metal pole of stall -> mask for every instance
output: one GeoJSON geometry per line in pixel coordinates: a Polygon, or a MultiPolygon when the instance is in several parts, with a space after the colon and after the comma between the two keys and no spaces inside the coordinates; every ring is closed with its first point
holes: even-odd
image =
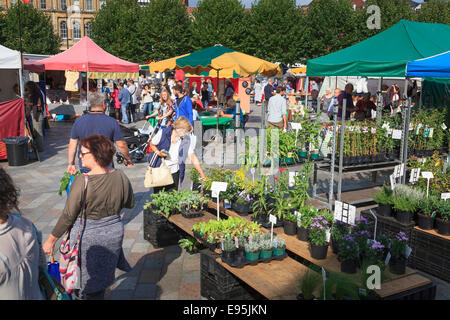
{"type": "Polygon", "coordinates": [[[343,160],[344,144],[345,121],[346,115],[346,110],[347,98],[344,98],[343,101],[341,121],[341,130],[340,135],[341,133],[340,142],[340,147],[339,164],[338,185],[338,192],[337,199],[341,202],[342,183],[343,160]]]}
{"type": "Polygon", "coordinates": [[[235,105],[236,110],[235,125],[235,129],[241,128],[240,127],[240,116],[241,110],[240,105],[240,101],[239,98],[236,102],[236,107],[235,105]]]}
{"type": "Polygon", "coordinates": [[[216,70],[217,74],[217,107],[217,112],[216,117],[217,115],[216,133],[217,137],[219,137],[219,69],[216,70]]]}
{"type": "Polygon", "coordinates": [[[334,100],[333,113],[334,116],[333,121],[333,140],[332,145],[331,162],[331,166],[330,164],[331,170],[330,174],[329,195],[328,201],[329,205],[329,209],[332,210],[333,193],[334,189],[334,176],[335,164],[336,154],[335,156],[336,151],[337,129],[337,121],[338,107],[338,103],[336,99],[334,100]]]}
{"type": "MultiPolygon", "coordinates": [[[[404,120],[405,124],[404,138],[405,142],[404,148],[403,159],[402,163],[404,164],[405,169],[406,168],[408,159],[408,150],[409,130],[410,121],[411,103],[411,98],[407,98],[406,101],[406,106],[405,110],[406,116],[404,120]]],[[[403,185],[404,184],[406,183],[406,169],[405,170],[405,172],[401,179],[403,185]]]]}
{"type": "Polygon", "coordinates": [[[377,111],[376,121],[379,126],[381,124],[382,116],[383,105],[382,88],[382,84],[383,78],[381,77],[380,76],[378,84],[377,99],[377,111]]]}
{"type": "Polygon", "coordinates": [[[265,98],[262,103],[261,112],[261,124],[259,134],[260,143],[259,144],[259,153],[260,171],[260,175],[262,174],[262,170],[264,162],[265,156],[264,152],[265,148],[265,115],[267,102],[265,98]]]}
{"type": "MultiPolygon", "coordinates": [[[[407,115],[409,107],[407,101],[408,97],[407,96],[407,92],[408,80],[406,77],[405,80],[404,86],[405,84],[403,100],[401,111],[402,113],[402,136],[400,148],[400,155],[399,159],[401,163],[405,163],[405,148],[407,151],[408,145],[408,141],[404,139],[406,139],[407,132],[409,129],[409,123],[407,127],[406,125],[407,115]]],[[[403,179],[403,176],[401,180],[403,184],[404,177],[403,179]]]]}
{"type": "Polygon", "coordinates": [[[307,111],[307,103],[308,97],[309,81],[309,77],[306,77],[305,84],[305,101],[304,106],[307,111]]]}

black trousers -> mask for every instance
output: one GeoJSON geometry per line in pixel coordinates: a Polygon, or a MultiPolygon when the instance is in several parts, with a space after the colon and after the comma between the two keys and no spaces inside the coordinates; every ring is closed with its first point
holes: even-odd
{"type": "Polygon", "coordinates": [[[159,192],[164,190],[167,192],[169,192],[173,190],[178,190],[179,184],[180,171],[176,171],[178,172],[172,174],[172,175],[174,182],[173,184],[167,186],[159,187],[154,187],[153,189],[153,193],[159,193],[159,192]]]}
{"type": "Polygon", "coordinates": [[[129,106],[127,110],[127,114],[129,119],[130,124],[132,122],[137,122],[136,111],[136,104],[129,104],[129,106]]]}

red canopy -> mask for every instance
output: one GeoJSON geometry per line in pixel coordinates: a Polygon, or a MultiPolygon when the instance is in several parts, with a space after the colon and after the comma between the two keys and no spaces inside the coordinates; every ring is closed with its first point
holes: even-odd
{"type": "Polygon", "coordinates": [[[40,61],[45,64],[45,70],[69,70],[83,72],[124,72],[128,73],[133,72],[139,72],[139,65],[118,58],[106,52],[96,44],[88,37],[83,37],[79,42],[69,49],[61,53],[46,59],[40,61]]]}
{"type": "Polygon", "coordinates": [[[31,71],[29,72],[41,73],[45,72],[45,65],[42,63],[36,60],[32,60],[24,58],[24,70],[31,71]]]}

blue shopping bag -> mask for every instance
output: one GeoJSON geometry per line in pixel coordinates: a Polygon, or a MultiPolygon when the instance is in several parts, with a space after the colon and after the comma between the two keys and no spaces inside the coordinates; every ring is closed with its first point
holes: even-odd
{"type": "Polygon", "coordinates": [[[47,267],[48,273],[52,276],[59,282],[61,282],[61,280],[59,268],[59,263],[57,262],[55,262],[53,255],[51,258],[51,262],[49,262],[47,263],[47,267]]]}
{"type": "Polygon", "coordinates": [[[74,180],[74,176],[72,175],[70,175],[70,180],[69,184],[66,189],[67,196],[68,198],[70,190],[71,184],[72,184],[74,180]]]}

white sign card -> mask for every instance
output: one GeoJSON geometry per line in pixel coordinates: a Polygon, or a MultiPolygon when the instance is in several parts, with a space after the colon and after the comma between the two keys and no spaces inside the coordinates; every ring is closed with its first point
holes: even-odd
{"type": "Polygon", "coordinates": [[[289,172],[289,187],[293,187],[295,183],[295,176],[298,176],[299,172],[289,172]]]}
{"type": "Polygon", "coordinates": [[[226,191],[227,187],[227,183],[226,182],[222,182],[214,181],[212,184],[211,189],[213,198],[216,197],[217,199],[217,221],[221,220],[220,219],[220,211],[219,193],[222,192],[226,191]]]}
{"type": "Polygon", "coordinates": [[[405,254],[407,260],[410,255],[412,251],[412,248],[407,245],[405,249],[405,254]]]}
{"type": "Polygon", "coordinates": [[[401,140],[402,138],[402,131],[400,130],[396,130],[396,129],[392,131],[392,139],[394,139],[401,140]]]}
{"type": "Polygon", "coordinates": [[[418,181],[418,180],[420,176],[420,174],[421,168],[413,168],[411,172],[410,179],[410,181],[409,182],[413,184],[418,181]]]}
{"type": "Polygon", "coordinates": [[[335,207],[334,216],[335,220],[339,220],[340,221],[351,225],[355,225],[356,209],[356,207],[351,205],[350,204],[338,201],[335,201],[335,207]]]}
{"type": "Polygon", "coordinates": [[[330,229],[327,229],[326,232],[326,242],[328,242],[329,244],[331,236],[331,232],[330,229]]]}
{"type": "Polygon", "coordinates": [[[385,265],[388,265],[389,262],[391,257],[391,253],[389,251],[388,253],[385,260],[385,265]]]}
{"type": "Polygon", "coordinates": [[[253,166],[250,170],[250,171],[252,175],[253,182],[255,182],[255,169],[253,166]]]}
{"type": "Polygon", "coordinates": [[[302,130],[302,128],[301,123],[296,123],[292,122],[291,125],[292,129],[295,130],[302,130]]]}
{"type": "Polygon", "coordinates": [[[397,182],[396,184],[396,180],[393,174],[391,175],[390,176],[391,189],[394,190],[396,186],[397,182]]]}
{"type": "Polygon", "coordinates": [[[428,199],[429,191],[429,187],[430,179],[434,178],[434,176],[432,172],[422,172],[422,177],[426,179],[427,179],[427,193],[426,195],[428,199]]]}
{"type": "Polygon", "coordinates": [[[404,175],[404,172],[405,164],[399,164],[401,165],[396,165],[394,169],[394,177],[397,178],[398,178],[404,175]]]}
{"type": "Polygon", "coordinates": [[[272,215],[269,216],[269,220],[271,223],[271,242],[273,242],[273,228],[274,224],[278,223],[277,222],[277,220],[276,216],[272,215]]]}
{"type": "Polygon", "coordinates": [[[441,195],[441,199],[445,200],[450,199],[450,193],[442,193],[441,195]]]}
{"type": "Polygon", "coordinates": [[[441,126],[442,129],[445,130],[447,129],[447,127],[445,123],[444,122],[441,126]]]}

